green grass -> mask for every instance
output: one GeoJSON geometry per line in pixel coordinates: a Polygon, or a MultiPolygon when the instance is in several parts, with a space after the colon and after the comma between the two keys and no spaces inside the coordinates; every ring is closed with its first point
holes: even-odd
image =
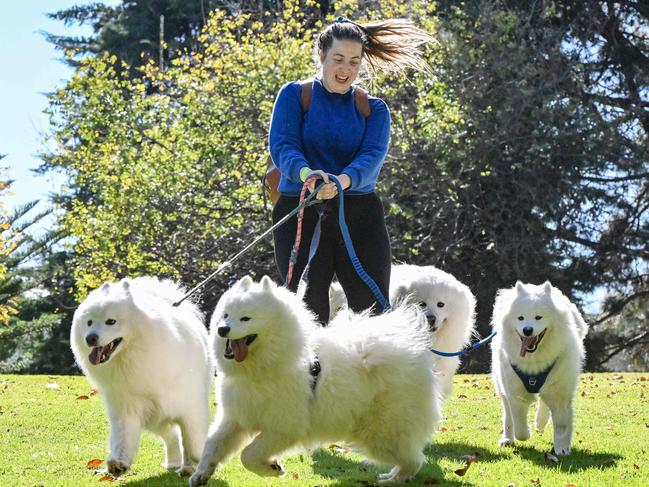
{"type": "MultiPolygon", "coordinates": [[[[552,445],[551,424],[541,436],[535,432],[530,440],[515,447],[498,448],[497,444],[501,431],[499,398],[495,397],[490,379],[483,375],[457,375],[451,400],[445,406],[445,419],[431,446],[426,449],[427,462],[411,485],[540,486],[637,486],[649,484],[649,374],[607,374],[583,374],[577,393],[573,453],[556,464],[544,457],[552,445]],[[462,456],[474,453],[480,454],[462,478],[454,472],[463,466],[462,456]]],[[[108,424],[99,396],[90,396],[91,389],[84,377],[42,376],[0,376],[0,486],[64,486],[106,485],[86,464],[91,459],[106,459],[108,424]],[[87,400],[76,399],[82,395],[89,395],[87,400]]],[[[280,479],[263,479],[244,470],[238,459],[233,459],[213,477],[209,485],[238,487],[273,486],[372,486],[381,470],[361,463],[361,457],[343,450],[328,447],[312,455],[292,455],[285,458],[286,476],[280,479]]],[[[133,486],[182,486],[188,483],[161,467],[163,456],[162,446],[155,437],[145,435],[132,470],[118,483],[133,486]]]]}

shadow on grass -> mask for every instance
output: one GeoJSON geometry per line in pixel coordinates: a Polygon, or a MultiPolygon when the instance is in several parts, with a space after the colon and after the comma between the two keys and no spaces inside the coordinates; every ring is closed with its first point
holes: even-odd
{"type": "MultiPolygon", "coordinates": [[[[146,478],[126,482],[124,483],[130,487],[136,486],[147,487],[175,487],[188,486],[188,481],[189,477],[180,477],[175,471],[171,470],[171,471],[146,478]]],[[[231,485],[228,482],[218,477],[218,471],[210,480],[207,485],[210,487],[228,487],[231,485]]]]}
{"type": "MultiPolygon", "coordinates": [[[[362,486],[369,487],[378,485],[377,481],[379,473],[387,473],[393,466],[381,466],[349,459],[343,455],[324,450],[318,450],[312,454],[314,472],[322,476],[335,481],[332,485],[337,487],[362,486]]],[[[415,486],[436,484],[448,486],[473,485],[466,481],[445,479],[444,473],[437,463],[435,455],[430,455],[426,450],[426,461],[416,476],[408,485],[415,486]]]]}
{"type": "Polygon", "coordinates": [[[542,451],[527,445],[516,444],[514,447],[507,447],[511,450],[512,454],[534,463],[542,467],[557,468],[566,472],[576,472],[593,468],[602,469],[615,467],[622,456],[614,453],[608,453],[602,452],[594,453],[573,447],[570,455],[561,457],[557,457],[559,463],[555,463],[546,458],[546,451],[542,451]]]}
{"type": "Polygon", "coordinates": [[[435,461],[436,459],[443,458],[460,461],[462,456],[477,453],[479,457],[479,462],[494,462],[502,460],[506,460],[510,458],[510,453],[502,450],[495,451],[476,446],[469,443],[453,442],[438,444],[434,443],[428,446],[424,451],[427,457],[431,461],[435,461]]]}

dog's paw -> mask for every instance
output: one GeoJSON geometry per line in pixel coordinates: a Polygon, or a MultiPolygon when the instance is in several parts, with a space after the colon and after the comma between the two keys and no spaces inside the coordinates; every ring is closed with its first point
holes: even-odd
{"type": "Polygon", "coordinates": [[[188,480],[190,487],[197,487],[202,486],[207,484],[211,476],[207,472],[201,471],[196,471],[188,480]]]}
{"type": "Polygon", "coordinates": [[[281,476],[285,474],[285,472],[282,466],[277,462],[272,462],[274,463],[269,464],[270,469],[269,473],[269,476],[281,476]]]}
{"type": "Polygon", "coordinates": [[[510,438],[506,438],[504,437],[499,440],[499,446],[501,447],[506,446],[510,446],[514,445],[514,440],[510,438]]]}
{"type": "Polygon", "coordinates": [[[555,445],[553,448],[553,453],[558,456],[565,456],[570,454],[571,450],[571,449],[570,445],[564,446],[559,446],[555,445]]]}
{"type": "Polygon", "coordinates": [[[180,477],[188,477],[192,475],[195,471],[195,467],[191,465],[183,465],[183,466],[177,469],[176,472],[180,477]]]}
{"type": "Polygon", "coordinates": [[[108,459],[107,464],[107,470],[111,475],[118,476],[126,472],[131,466],[119,460],[112,459],[108,459]]]}

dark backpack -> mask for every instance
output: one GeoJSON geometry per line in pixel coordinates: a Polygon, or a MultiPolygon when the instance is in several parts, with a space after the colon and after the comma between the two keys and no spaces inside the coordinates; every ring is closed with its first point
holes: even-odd
{"type": "MultiPolygon", "coordinates": [[[[269,152],[266,162],[267,166],[267,170],[262,179],[262,183],[273,205],[276,203],[280,195],[278,188],[281,174],[269,152]]],[[[355,87],[355,101],[358,109],[366,119],[370,116],[371,110],[367,92],[359,87],[355,87]]],[[[309,109],[312,97],[313,83],[311,79],[301,82],[301,103],[303,114],[309,109]]]]}

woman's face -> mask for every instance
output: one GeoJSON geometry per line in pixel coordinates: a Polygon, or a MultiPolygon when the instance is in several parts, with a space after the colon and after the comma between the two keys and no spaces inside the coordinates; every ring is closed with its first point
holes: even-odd
{"type": "Polygon", "coordinates": [[[349,90],[351,85],[357,77],[361,65],[363,48],[361,43],[356,41],[334,39],[332,45],[328,51],[320,54],[320,59],[322,66],[322,78],[326,89],[331,92],[344,94],[349,90]]]}

